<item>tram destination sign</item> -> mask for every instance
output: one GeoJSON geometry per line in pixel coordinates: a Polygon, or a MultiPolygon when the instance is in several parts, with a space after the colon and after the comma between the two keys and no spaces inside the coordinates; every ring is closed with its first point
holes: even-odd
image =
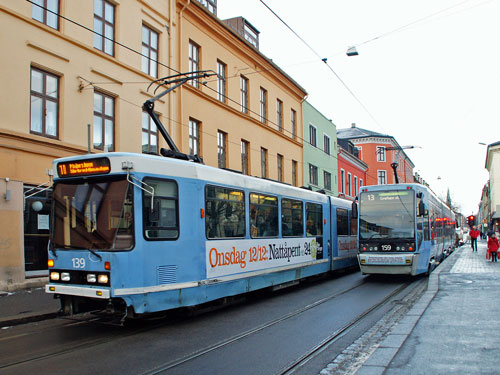
{"type": "Polygon", "coordinates": [[[409,191],[372,191],[368,192],[364,192],[361,196],[361,201],[388,201],[399,200],[403,198],[406,199],[411,196],[409,191]]]}
{"type": "Polygon", "coordinates": [[[83,176],[96,175],[106,174],[110,172],[111,168],[109,159],[104,157],[105,158],[99,158],[83,160],[60,162],[57,164],[57,168],[59,177],[63,178],[68,177],[83,176]]]}

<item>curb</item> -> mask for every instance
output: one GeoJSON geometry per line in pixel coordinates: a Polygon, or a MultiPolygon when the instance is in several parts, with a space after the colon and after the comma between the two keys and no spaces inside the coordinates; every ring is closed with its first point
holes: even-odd
{"type": "Polygon", "coordinates": [[[52,312],[48,313],[44,313],[16,318],[0,319],[0,329],[4,329],[9,327],[28,323],[37,322],[58,317],[60,315],[59,312],[52,312]]]}

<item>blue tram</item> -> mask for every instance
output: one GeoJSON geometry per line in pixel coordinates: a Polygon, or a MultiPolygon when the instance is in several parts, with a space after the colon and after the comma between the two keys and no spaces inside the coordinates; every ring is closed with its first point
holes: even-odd
{"type": "Polygon", "coordinates": [[[96,308],[106,308],[132,316],[199,304],[264,288],[295,283],[304,278],[357,265],[357,220],[351,220],[351,205],[349,201],[267,180],[251,177],[189,161],[144,154],[122,153],[107,153],[59,159],[54,161],[53,213],[49,251],[49,282],[45,291],[60,297],[62,309],[68,314],[96,308]]]}
{"type": "Polygon", "coordinates": [[[417,184],[397,184],[388,185],[365,186],[360,190],[359,201],[359,230],[358,237],[359,243],[358,260],[362,274],[403,274],[414,275],[431,272],[436,265],[443,260],[446,255],[453,251],[455,244],[455,214],[451,209],[434,195],[430,189],[423,185],[417,184]]]}

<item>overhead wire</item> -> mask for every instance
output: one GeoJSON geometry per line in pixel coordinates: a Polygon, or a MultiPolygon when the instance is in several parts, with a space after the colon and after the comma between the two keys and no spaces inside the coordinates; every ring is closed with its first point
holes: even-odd
{"type": "Polygon", "coordinates": [[[263,1],[265,0],[258,0],[277,18],[316,55],[327,67],[335,76],[344,87],[358,103],[362,108],[369,116],[379,127],[385,131],[382,126],[359,98],[334,69],[330,65],[325,57],[320,55],[317,51],[313,48],[290,26],[272,9],[263,1]]]}
{"type": "MultiPolygon", "coordinates": [[[[147,58],[172,71],[180,74],[180,72],[173,68],[157,60],[153,59],[130,47],[113,39],[107,37],[92,29],[73,20],[36,3],[31,0],[26,0],[26,1],[47,11],[73,24],[78,26],[111,42],[134,53],[147,58]]],[[[86,79],[80,76],[80,78],[86,81],[89,84],[81,88],[84,89],[89,85],[95,87],[96,84],[117,84],[113,82],[101,82],[97,83],[86,79]]],[[[295,138],[319,150],[324,151],[318,147],[313,145],[302,136],[298,134],[294,134],[295,138]]],[[[185,124],[165,115],[160,115],[163,117],[186,128],[189,128],[189,124],[185,124]]],[[[276,68],[272,68],[261,70],[256,70],[250,67],[247,68],[254,70],[253,72],[244,74],[246,75],[259,73],[268,71],[279,70],[276,68]]],[[[119,96],[118,99],[142,109],[142,105],[138,105],[131,101],[119,96]]],[[[283,155],[284,159],[290,161],[294,161],[301,164],[305,174],[305,163],[293,159],[287,158],[283,155]]],[[[228,100],[240,106],[240,103],[224,94],[223,96],[228,100]]],[[[123,84],[134,84],[149,83],[150,81],[145,82],[120,82],[123,84]]],[[[214,92],[218,93],[218,91],[205,84],[204,85],[206,88],[214,92]]],[[[255,115],[259,118],[260,114],[248,108],[249,112],[255,115]]],[[[337,155],[331,154],[326,154],[330,157],[336,160],[338,159],[337,155]]],[[[330,166],[317,165],[318,168],[329,169],[330,166]]],[[[274,125],[278,126],[278,125],[266,117],[266,121],[274,125]]],[[[293,135],[293,133],[287,129],[283,127],[283,131],[293,135]]],[[[205,132],[201,133],[212,137],[216,137],[216,135],[212,135],[205,132]]],[[[260,149],[250,149],[258,153],[260,149]]],[[[227,142],[232,143],[235,145],[240,145],[236,142],[227,142]]],[[[239,77],[236,75],[228,78],[234,78],[239,77]]],[[[277,158],[277,155],[269,155],[277,158]]],[[[336,175],[334,179],[338,179],[336,175]]]]}
{"type": "MultiPolygon", "coordinates": [[[[465,0],[458,3],[435,12],[398,27],[394,29],[381,34],[375,37],[369,39],[365,41],[354,45],[355,46],[360,46],[382,38],[387,36],[404,30],[419,23],[421,23],[449,10],[460,6],[464,4],[475,0],[465,0]]],[[[489,0],[482,3],[491,2],[493,0],[489,0]]],[[[483,4],[478,4],[481,5],[483,4]]]]}

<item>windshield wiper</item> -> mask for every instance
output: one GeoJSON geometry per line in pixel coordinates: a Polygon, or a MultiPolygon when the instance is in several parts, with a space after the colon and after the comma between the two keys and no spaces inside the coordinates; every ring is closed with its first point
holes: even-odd
{"type": "Polygon", "coordinates": [[[102,256],[97,253],[96,251],[89,248],[87,249],[85,250],[87,250],[97,257],[101,260],[102,260],[102,256]]]}
{"type": "Polygon", "coordinates": [[[57,256],[56,251],[54,246],[52,246],[52,242],[49,238],[48,244],[48,248],[51,253],[57,258],[57,256]]]}

